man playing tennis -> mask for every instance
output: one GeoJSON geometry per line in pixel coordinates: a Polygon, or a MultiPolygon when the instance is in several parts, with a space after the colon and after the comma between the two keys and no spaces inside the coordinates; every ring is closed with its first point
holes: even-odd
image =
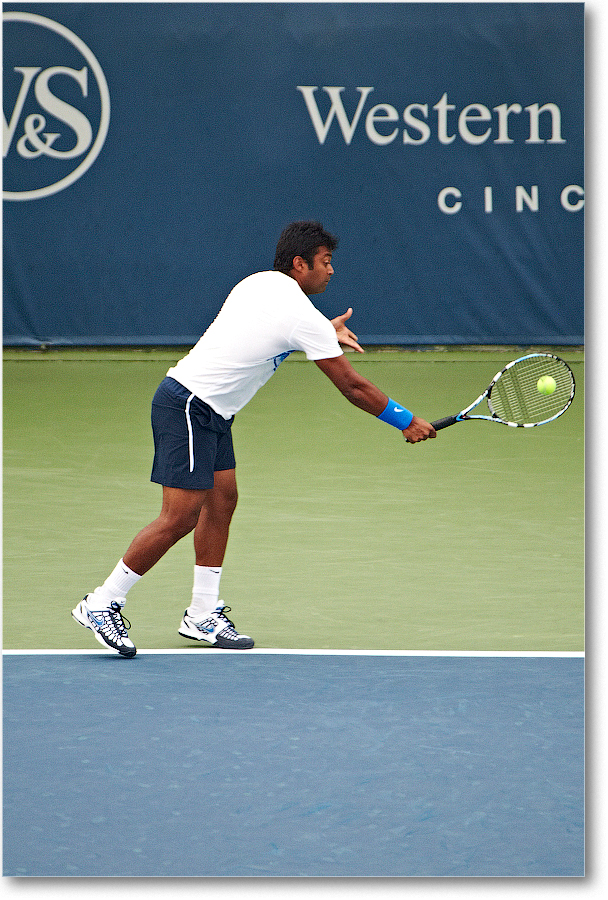
{"type": "Polygon", "coordinates": [[[213,323],[189,353],[170,369],[156,392],[151,406],[155,451],[151,480],[163,486],[160,516],[137,535],[109,577],[71,611],[77,622],[93,631],[99,642],[126,657],[135,657],[136,649],[128,634],[122,612],[129,589],[180,539],[194,531],[195,568],[192,598],[178,630],[182,636],[220,648],[249,649],[255,644],[251,637],[238,633],[218,593],[231,520],[238,500],[231,429],[234,417],[276,370],[281,361],[294,351],[303,351],[354,405],[402,431],[409,444],[436,437],[433,426],[393,401],[350,365],[339,344],[363,352],[346,323],[353,309],[331,321],[314,307],[308,296],[324,292],[333,274],[332,257],[338,240],[315,222],[294,222],[283,231],[277,244],[274,269],[249,276],[234,287],[213,323]]]}

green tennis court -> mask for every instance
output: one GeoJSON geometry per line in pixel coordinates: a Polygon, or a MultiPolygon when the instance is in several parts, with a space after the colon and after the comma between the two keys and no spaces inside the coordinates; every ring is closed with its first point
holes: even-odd
{"type": "MultiPolygon", "coordinates": [[[[436,440],[408,447],[396,431],[349,405],[314,365],[295,353],[237,418],[234,429],[240,500],[232,528],[222,583],[222,596],[240,629],[254,636],[258,647],[398,650],[579,651],[583,649],[584,556],[584,354],[579,350],[557,350],[572,367],[578,387],[574,404],[563,417],[544,427],[522,430],[474,421],[442,431],[436,440]]],[[[95,649],[95,639],[72,621],[69,611],[82,596],[104,580],[136,532],[158,514],[161,488],[149,482],[152,453],[149,406],[157,384],[182,351],[4,351],[4,647],[8,649],[95,649]],[[34,604],[44,615],[27,614],[34,604]]],[[[351,358],[355,366],[382,389],[429,420],[453,413],[476,397],[502,365],[519,354],[517,348],[499,350],[370,352],[351,358]]],[[[134,640],[140,649],[193,648],[176,632],[192,588],[193,552],[186,537],[131,591],[125,612],[132,623],[134,640]]]]}

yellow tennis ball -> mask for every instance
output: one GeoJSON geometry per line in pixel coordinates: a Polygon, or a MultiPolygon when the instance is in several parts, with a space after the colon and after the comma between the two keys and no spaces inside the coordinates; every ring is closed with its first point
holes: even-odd
{"type": "Polygon", "coordinates": [[[538,379],[537,386],[537,390],[542,394],[547,395],[551,395],[555,391],[556,387],[556,382],[554,378],[548,375],[545,375],[538,379]]]}

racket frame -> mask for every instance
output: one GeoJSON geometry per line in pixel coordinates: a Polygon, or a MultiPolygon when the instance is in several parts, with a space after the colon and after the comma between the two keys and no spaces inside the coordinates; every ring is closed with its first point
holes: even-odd
{"type": "Polygon", "coordinates": [[[522,356],[510,362],[496,374],[484,392],[472,403],[456,415],[447,417],[432,423],[436,431],[459,422],[476,419],[494,422],[512,427],[529,428],[545,424],[558,418],[566,411],[573,401],[575,393],[575,381],[572,371],[566,362],[554,354],[542,352],[537,352],[522,356]],[[491,392],[494,387],[507,371],[517,364],[525,360],[540,357],[554,359],[564,366],[570,374],[571,382],[571,392],[568,401],[557,413],[539,422],[523,423],[518,423],[505,420],[499,417],[494,411],[491,404],[491,392]],[[474,409],[486,398],[492,415],[470,415],[469,413],[474,409]]]}

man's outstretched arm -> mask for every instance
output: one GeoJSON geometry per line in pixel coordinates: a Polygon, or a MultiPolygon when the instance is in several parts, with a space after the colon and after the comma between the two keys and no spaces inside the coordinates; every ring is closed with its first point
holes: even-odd
{"type": "Polygon", "coordinates": [[[408,421],[407,427],[401,428],[399,422],[400,414],[409,412],[404,408],[393,403],[388,396],[370,381],[356,371],[344,355],[334,358],[315,360],[316,364],[352,404],[376,417],[382,416],[383,420],[399,428],[408,442],[413,443],[436,437],[436,433],[432,425],[419,417],[410,414],[406,417],[408,421]],[[390,409],[394,406],[395,410],[390,409]]]}

